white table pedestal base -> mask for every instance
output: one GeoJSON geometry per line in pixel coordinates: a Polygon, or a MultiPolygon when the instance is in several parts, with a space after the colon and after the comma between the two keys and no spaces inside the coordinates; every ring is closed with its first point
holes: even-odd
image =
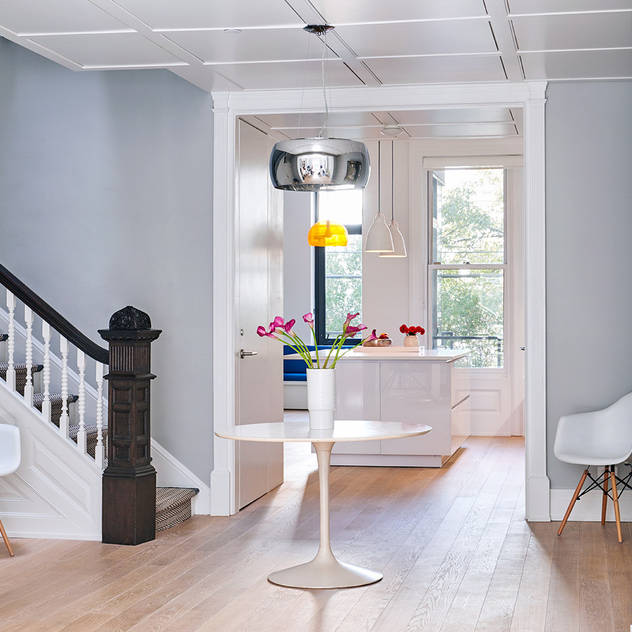
{"type": "Polygon", "coordinates": [[[325,589],[348,588],[367,585],[380,581],[384,576],[380,573],[357,566],[340,562],[332,555],[330,559],[319,559],[318,556],[312,561],[272,573],[268,578],[271,583],[287,587],[310,589],[325,589]]]}
{"type": "Polygon", "coordinates": [[[287,587],[310,589],[330,589],[359,587],[380,581],[384,577],[381,573],[338,561],[331,551],[330,540],[329,487],[328,479],[330,459],[333,443],[313,442],[317,454],[319,473],[320,499],[320,545],[318,553],[312,561],[272,573],[268,578],[271,583],[287,587]]]}

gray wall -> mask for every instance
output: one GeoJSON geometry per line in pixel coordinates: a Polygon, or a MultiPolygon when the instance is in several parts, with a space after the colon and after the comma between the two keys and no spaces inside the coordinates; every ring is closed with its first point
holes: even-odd
{"type": "Polygon", "coordinates": [[[552,452],[557,422],[562,414],[592,410],[607,406],[632,388],[632,81],[562,82],[549,85],[546,108],[547,302],[548,470],[553,488],[570,488],[576,485],[580,469],[557,461],[552,452]]]}
{"type": "Polygon", "coordinates": [[[312,223],[312,193],[285,192],[283,197],[284,209],[284,249],[283,253],[284,261],[283,269],[284,273],[284,317],[297,319],[296,332],[309,344],[313,344],[311,332],[302,320],[302,316],[313,309],[314,296],[313,289],[313,249],[307,244],[307,235],[312,223]]]}
{"type": "Polygon", "coordinates": [[[91,72],[74,73],[0,38],[0,261],[88,335],[100,341],[96,329],[106,327],[110,313],[130,303],[150,314],[154,327],[165,330],[153,348],[153,369],[159,378],[153,382],[152,415],[154,437],[201,478],[208,481],[212,462],[211,290],[211,176],[212,121],[210,96],[165,70],[91,72]]]}

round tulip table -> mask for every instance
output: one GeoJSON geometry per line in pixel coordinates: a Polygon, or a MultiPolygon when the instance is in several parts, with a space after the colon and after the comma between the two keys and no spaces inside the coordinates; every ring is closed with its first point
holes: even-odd
{"type": "Polygon", "coordinates": [[[427,425],[380,421],[344,420],[335,422],[334,428],[329,430],[311,430],[308,423],[264,423],[235,426],[216,432],[217,436],[238,441],[273,442],[312,442],[317,455],[320,491],[320,543],[318,552],[312,561],[272,573],[268,578],[271,583],[287,587],[313,589],[349,588],[371,584],[383,579],[381,573],[338,561],[331,550],[330,540],[329,485],[330,456],[334,443],[339,442],[382,440],[410,437],[428,433],[433,429],[427,425]]]}

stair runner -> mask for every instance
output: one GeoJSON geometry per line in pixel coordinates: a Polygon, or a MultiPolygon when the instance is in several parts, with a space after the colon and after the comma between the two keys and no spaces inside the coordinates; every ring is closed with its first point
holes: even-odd
{"type": "MultiPolygon", "coordinates": [[[[158,487],[156,497],[156,531],[162,531],[173,527],[183,522],[191,517],[191,500],[200,490],[192,488],[158,487]]],[[[62,409],[62,394],[50,394],[51,410],[51,421],[59,428],[62,409]]],[[[27,368],[25,364],[14,364],[16,376],[16,390],[23,395],[26,383],[27,368]]],[[[97,429],[95,425],[86,424],[87,446],[88,453],[94,458],[97,439],[97,429]]],[[[44,397],[42,393],[33,393],[33,405],[41,411],[44,397]]],[[[0,362],[0,378],[6,381],[8,362],[0,362]]],[[[71,425],[69,429],[70,438],[76,442],[79,428],[77,425],[71,425]]],[[[43,364],[34,364],[31,368],[33,376],[43,370],[43,364]]],[[[78,395],[68,395],[67,402],[68,407],[78,400],[78,395]]],[[[107,428],[103,428],[103,441],[107,446],[107,428]]],[[[8,338],[7,334],[0,333],[0,342],[4,342],[8,338]]]]}

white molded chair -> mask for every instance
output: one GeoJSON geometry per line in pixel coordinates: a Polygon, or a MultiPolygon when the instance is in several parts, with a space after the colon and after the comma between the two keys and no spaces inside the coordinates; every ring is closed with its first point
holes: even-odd
{"type": "MultiPolygon", "coordinates": [[[[605,524],[605,517],[610,483],[612,491],[617,529],[618,541],[622,542],[621,526],[615,465],[625,462],[632,452],[632,393],[624,396],[607,408],[592,412],[574,414],[561,417],[558,424],[554,446],[554,454],[559,460],[569,463],[586,465],[557,534],[561,535],[576,501],[582,493],[582,488],[587,477],[592,481],[584,493],[598,487],[603,488],[601,524],[605,524]],[[588,470],[590,466],[604,466],[604,473],[595,480],[588,470]]],[[[627,488],[629,477],[624,481],[617,479],[627,488]]]]}
{"type": "MultiPolygon", "coordinates": [[[[21,459],[20,432],[18,427],[12,425],[0,424],[0,476],[5,476],[13,473],[18,469],[21,459]]],[[[13,557],[14,553],[2,522],[0,520],[0,533],[8,550],[10,556],[13,557]]]]}

